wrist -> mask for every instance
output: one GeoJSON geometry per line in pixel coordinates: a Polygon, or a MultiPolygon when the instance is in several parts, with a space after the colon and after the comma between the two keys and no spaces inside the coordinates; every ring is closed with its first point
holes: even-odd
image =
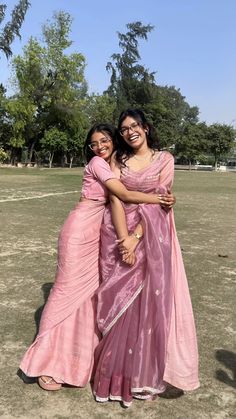
{"type": "Polygon", "coordinates": [[[133,232],[132,234],[139,242],[141,240],[142,236],[141,234],[133,232]]]}
{"type": "Polygon", "coordinates": [[[162,198],[159,193],[157,196],[157,203],[160,204],[162,199],[162,198]]]}

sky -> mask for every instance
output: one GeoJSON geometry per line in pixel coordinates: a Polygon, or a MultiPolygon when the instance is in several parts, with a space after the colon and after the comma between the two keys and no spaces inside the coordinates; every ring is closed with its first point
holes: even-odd
{"type": "MultiPolygon", "coordinates": [[[[137,21],[154,26],[153,30],[149,35],[147,41],[140,41],[139,48],[142,64],[152,72],[156,72],[155,77],[157,84],[161,85],[176,86],[191,106],[198,106],[200,111],[199,118],[209,124],[216,123],[224,123],[236,126],[236,0],[73,0],[31,0],[31,6],[27,12],[21,31],[22,40],[16,39],[12,46],[13,55],[22,54],[22,49],[27,43],[30,36],[41,38],[41,27],[47,20],[51,20],[55,11],[64,10],[72,16],[73,20],[70,38],[73,42],[70,52],[74,51],[82,53],[86,60],[85,76],[89,87],[89,92],[101,93],[109,86],[110,74],[106,72],[106,65],[112,54],[122,52],[119,48],[117,32],[125,33],[127,24],[137,21]]],[[[0,82],[8,86],[11,71],[10,64],[1,52],[0,59],[0,82]]],[[[7,22],[10,13],[19,0],[4,0],[0,3],[7,3],[7,15],[4,22],[7,22]]]]}

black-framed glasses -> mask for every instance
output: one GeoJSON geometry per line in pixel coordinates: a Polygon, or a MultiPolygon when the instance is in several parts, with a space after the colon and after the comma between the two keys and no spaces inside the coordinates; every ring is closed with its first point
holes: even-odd
{"type": "Polygon", "coordinates": [[[95,150],[100,146],[98,145],[104,146],[109,143],[109,142],[113,140],[112,139],[108,137],[105,137],[100,140],[101,141],[92,142],[88,145],[90,149],[94,151],[95,150]]]}
{"type": "Polygon", "coordinates": [[[126,127],[125,126],[120,129],[119,132],[121,136],[126,136],[129,132],[129,130],[132,130],[134,132],[140,127],[140,123],[136,122],[133,122],[130,126],[126,127]]]}

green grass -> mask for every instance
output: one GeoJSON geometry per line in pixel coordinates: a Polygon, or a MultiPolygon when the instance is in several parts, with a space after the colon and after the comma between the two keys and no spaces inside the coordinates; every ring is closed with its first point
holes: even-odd
{"type": "Polygon", "coordinates": [[[65,218],[78,200],[81,186],[82,169],[0,169],[0,201],[1,267],[1,276],[0,280],[1,300],[0,335],[2,346],[0,353],[1,365],[1,397],[0,416],[7,418],[17,417],[24,418],[106,418],[114,417],[146,418],[212,418],[217,419],[233,417],[236,359],[235,344],[235,294],[236,272],[235,268],[236,252],[236,192],[236,173],[194,172],[176,172],[174,189],[177,199],[175,210],[176,225],[185,263],[196,321],[199,343],[201,388],[180,398],[169,400],[161,398],[153,403],[148,403],[135,401],[131,409],[123,410],[118,403],[99,404],[94,402],[90,389],[74,389],[66,388],[53,394],[41,391],[37,385],[24,385],[16,374],[21,356],[32,340],[36,330],[35,318],[37,319],[44,302],[44,296],[54,279],[58,233],[65,218]],[[46,194],[55,194],[35,199],[46,194]],[[34,198],[26,200],[20,198],[34,198]]]}

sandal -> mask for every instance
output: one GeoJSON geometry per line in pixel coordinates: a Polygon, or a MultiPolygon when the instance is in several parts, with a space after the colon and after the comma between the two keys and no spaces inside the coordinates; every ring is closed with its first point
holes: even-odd
{"type": "Polygon", "coordinates": [[[62,385],[61,383],[57,383],[52,377],[46,376],[40,376],[42,377],[38,377],[38,383],[41,388],[45,390],[52,391],[61,390],[59,389],[63,386],[62,385]]]}

